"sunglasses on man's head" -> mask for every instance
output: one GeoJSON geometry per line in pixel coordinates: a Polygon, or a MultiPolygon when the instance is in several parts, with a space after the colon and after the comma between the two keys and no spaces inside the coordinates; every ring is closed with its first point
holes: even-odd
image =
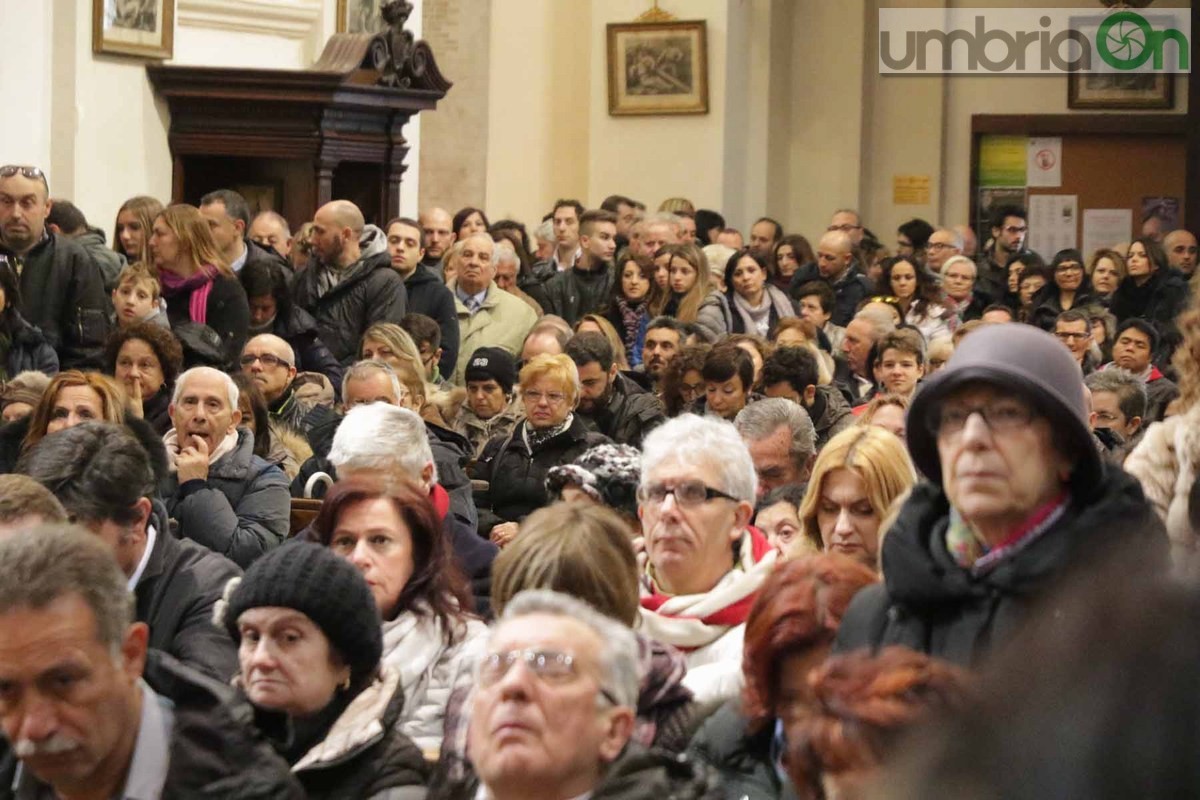
{"type": "Polygon", "coordinates": [[[0,178],[9,178],[19,173],[24,177],[31,180],[40,180],[48,190],[48,180],[45,174],[40,168],[32,166],[10,165],[0,167],[0,178]]]}

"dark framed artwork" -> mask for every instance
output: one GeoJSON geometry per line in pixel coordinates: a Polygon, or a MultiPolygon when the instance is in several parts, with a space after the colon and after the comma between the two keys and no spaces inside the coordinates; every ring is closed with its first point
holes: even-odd
{"type": "Polygon", "coordinates": [[[607,46],[609,113],[615,115],[706,114],[709,108],[706,22],[701,20],[645,23],[611,23],[607,25],[607,46]]]}
{"type": "Polygon", "coordinates": [[[373,34],[381,31],[385,27],[381,16],[379,0],[337,0],[336,13],[336,29],[338,33],[369,33],[373,34]]]}
{"type": "Polygon", "coordinates": [[[113,54],[135,56],[156,59],[170,59],[173,55],[173,40],[175,0],[93,0],[93,52],[99,54],[113,54]]]}
{"type": "Polygon", "coordinates": [[[1068,108],[1074,109],[1174,109],[1174,74],[1161,72],[1111,73],[1085,73],[1073,72],[1068,74],[1068,108]]]}

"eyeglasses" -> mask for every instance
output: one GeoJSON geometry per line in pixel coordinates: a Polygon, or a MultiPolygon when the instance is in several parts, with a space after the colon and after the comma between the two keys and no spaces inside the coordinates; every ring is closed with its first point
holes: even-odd
{"type": "Polygon", "coordinates": [[[669,487],[662,483],[653,483],[640,486],[637,491],[637,497],[642,504],[660,504],[664,502],[667,495],[673,495],[678,506],[685,507],[693,507],[717,498],[727,499],[738,503],[738,498],[716,489],[709,487],[700,480],[684,480],[673,487],[669,487]]]}
{"type": "Polygon", "coordinates": [[[1006,398],[991,401],[978,406],[952,405],[944,405],[932,411],[929,428],[935,436],[953,438],[961,434],[971,416],[978,413],[992,433],[1002,433],[1014,431],[1030,424],[1034,416],[1033,410],[1022,401],[1006,398]]]}
{"type": "Polygon", "coordinates": [[[525,403],[529,405],[537,405],[544,399],[551,405],[558,405],[565,401],[566,395],[560,392],[543,392],[535,390],[526,390],[522,394],[525,403]]]}
{"type": "MultiPolygon", "coordinates": [[[[564,685],[574,680],[579,674],[574,655],[560,651],[539,649],[517,649],[501,653],[497,652],[485,654],[477,664],[477,681],[482,688],[490,688],[500,682],[516,662],[520,661],[543,683],[549,685],[564,685]]],[[[602,686],[598,688],[602,697],[614,706],[620,704],[614,695],[602,686]]]]}
{"type": "Polygon", "coordinates": [[[245,354],[241,357],[239,362],[242,367],[249,367],[256,361],[261,362],[264,367],[272,368],[279,367],[291,368],[293,365],[285,360],[266,352],[265,354],[245,354]]]}
{"type": "Polygon", "coordinates": [[[32,166],[6,165],[0,168],[0,178],[9,178],[19,173],[24,177],[31,180],[40,180],[46,188],[48,193],[48,180],[45,174],[40,168],[32,166]]]}
{"type": "Polygon", "coordinates": [[[846,233],[856,230],[861,229],[862,225],[843,224],[839,225],[829,225],[827,228],[827,232],[833,232],[838,231],[846,233]]]}
{"type": "Polygon", "coordinates": [[[954,245],[946,243],[936,242],[931,242],[926,245],[926,249],[930,251],[937,251],[953,249],[957,249],[954,245]]]}
{"type": "Polygon", "coordinates": [[[1084,332],[1074,332],[1056,331],[1054,335],[1062,341],[1078,341],[1090,338],[1091,334],[1084,332]]]}

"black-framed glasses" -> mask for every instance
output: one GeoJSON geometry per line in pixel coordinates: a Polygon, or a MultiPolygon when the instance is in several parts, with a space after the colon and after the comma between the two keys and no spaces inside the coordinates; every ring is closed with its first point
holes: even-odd
{"type": "Polygon", "coordinates": [[[1054,335],[1062,341],[1078,341],[1090,338],[1091,334],[1087,332],[1056,331],[1054,335]]]}
{"type": "Polygon", "coordinates": [[[961,434],[971,416],[979,414],[992,433],[1003,433],[1015,431],[1030,424],[1034,417],[1034,411],[1030,406],[1019,400],[1011,398],[999,398],[978,405],[968,406],[956,403],[943,405],[932,410],[929,419],[929,428],[935,436],[948,437],[956,437],[961,434]]]}
{"type": "Polygon", "coordinates": [[[861,229],[862,225],[844,224],[839,225],[829,225],[827,228],[827,232],[833,232],[838,231],[848,233],[855,230],[861,229]]]}
{"type": "MultiPolygon", "coordinates": [[[[485,689],[494,686],[502,680],[514,664],[520,661],[532,672],[539,681],[548,685],[564,685],[573,681],[578,676],[579,672],[575,657],[569,653],[555,650],[535,648],[526,648],[500,652],[486,653],[477,664],[477,677],[479,685],[485,689]]],[[[600,685],[599,692],[604,699],[615,706],[620,704],[611,691],[600,685]]]]}
{"type": "Polygon", "coordinates": [[[937,242],[931,242],[926,244],[926,249],[930,251],[938,251],[950,249],[958,249],[955,245],[947,243],[937,242]]]}
{"type": "Polygon", "coordinates": [[[9,178],[19,173],[24,177],[31,180],[40,180],[46,188],[48,193],[48,179],[44,172],[39,168],[35,166],[15,165],[6,165],[0,168],[0,178],[9,178]]]}
{"type": "Polygon", "coordinates": [[[262,354],[245,354],[240,358],[239,362],[242,367],[249,367],[256,361],[260,362],[266,367],[271,368],[280,367],[291,368],[293,365],[283,359],[268,353],[262,354]]]}
{"type": "Polygon", "coordinates": [[[739,499],[727,493],[708,486],[700,480],[686,480],[678,483],[672,487],[660,482],[651,483],[640,486],[637,491],[637,498],[644,504],[660,504],[664,502],[667,495],[673,495],[678,506],[685,507],[693,507],[717,498],[739,502],[739,499]]]}

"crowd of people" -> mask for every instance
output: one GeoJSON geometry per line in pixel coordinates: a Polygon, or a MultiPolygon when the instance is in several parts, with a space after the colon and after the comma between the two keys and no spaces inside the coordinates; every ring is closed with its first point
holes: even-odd
{"type": "Polygon", "coordinates": [[[909,220],[886,246],[852,209],[838,209],[813,240],[763,216],[742,233],[716,212],[670,197],[655,211],[617,194],[593,208],[559,199],[535,228],[470,207],[369,224],[354,203],[333,200],[300,227],[226,189],[208,193],[194,206],[133,197],[118,211],[111,242],[33,166],[4,166],[0,180],[0,798],[331,798],[493,800],[1090,796],[1178,797],[1200,790],[1193,757],[1196,651],[1180,632],[1200,607],[1200,309],[1196,238],[1185,230],[1046,259],[1029,250],[1025,209],[995,207],[986,230],[909,220]]]}

